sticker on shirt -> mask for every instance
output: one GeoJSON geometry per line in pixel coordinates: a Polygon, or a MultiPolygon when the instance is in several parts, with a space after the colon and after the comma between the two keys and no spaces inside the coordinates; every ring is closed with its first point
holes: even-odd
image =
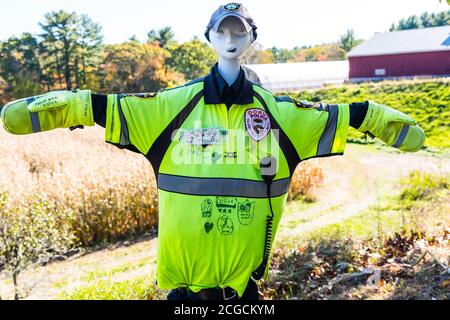
{"type": "Polygon", "coordinates": [[[202,217],[205,218],[210,218],[212,214],[213,201],[211,199],[207,199],[203,201],[201,205],[202,217]]]}
{"type": "Polygon", "coordinates": [[[225,215],[224,215],[220,217],[217,222],[217,226],[221,234],[226,235],[230,235],[233,233],[234,229],[234,225],[232,220],[229,216],[225,215]]]}
{"type": "Polygon", "coordinates": [[[234,213],[237,207],[237,198],[229,197],[225,197],[220,196],[216,197],[216,206],[220,214],[221,213],[227,213],[229,214],[234,213]]]}
{"type": "Polygon", "coordinates": [[[254,218],[255,202],[250,202],[248,199],[243,202],[239,202],[238,205],[238,217],[240,224],[244,225],[248,225],[251,224],[254,218]]]}
{"type": "Polygon", "coordinates": [[[252,108],[245,111],[245,124],[247,131],[252,138],[257,142],[261,140],[266,136],[267,136],[271,129],[271,123],[269,117],[265,111],[261,109],[252,108]]]}
{"type": "Polygon", "coordinates": [[[181,129],[180,134],[180,142],[192,145],[205,146],[222,143],[223,137],[227,135],[227,131],[222,129],[216,128],[203,128],[191,130],[181,129]]]}
{"type": "Polygon", "coordinates": [[[214,225],[214,223],[209,222],[205,222],[204,227],[206,233],[209,234],[212,229],[213,229],[214,225]]]}

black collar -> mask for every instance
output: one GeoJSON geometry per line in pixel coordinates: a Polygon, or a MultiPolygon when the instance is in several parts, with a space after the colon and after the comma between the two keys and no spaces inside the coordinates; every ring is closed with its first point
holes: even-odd
{"type": "Polygon", "coordinates": [[[216,64],[213,69],[215,79],[217,84],[218,90],[220,97],[223,97],[224,91],[226,87],[230,87],[235,94],[235,97],[237,97],[239,93],[241,88],[241,84],[245,76],[243,69],[241,67],[237,79],[231,84],[233,85],[229,86],[225,79],[222,76],[218,70],[218,68],[217,64],[216,64]]]}
{"type": "MultiPolygon", "coordinates": [[[[221,98],[221,94],[227,84],[226,82],[220,74],[217,69],[217,63],[211,70],[208,76],[204,77],[204,96],[205,104],[220,104],[225,102],[221,98]]],[[[232,84],[233,89],[237,95],[234,103],[242,105],[249,104],[253,103],[253,86],[251,82],[246,79],[242,66],[237,80],[232,84]]]]}

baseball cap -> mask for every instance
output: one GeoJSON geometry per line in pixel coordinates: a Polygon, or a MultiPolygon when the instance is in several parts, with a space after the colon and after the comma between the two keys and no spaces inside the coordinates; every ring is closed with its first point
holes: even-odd
{"type": "Polygon", "coordinates": [[[241,20],[246,29],[247,32],[250,32],[252,29],[256,31],[256,27],[253,20],[249,14],[247,10],[242,4],[238,3],[228,3],[228,4],[220,6],[212,15],[207,27],[206,34],[212,29],[216,33],[220,25],[223,20],[228,17],[233,16],[241,20]]]}

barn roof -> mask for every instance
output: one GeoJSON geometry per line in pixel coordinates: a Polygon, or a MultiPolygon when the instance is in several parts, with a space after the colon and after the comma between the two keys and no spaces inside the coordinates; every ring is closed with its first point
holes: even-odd
{"type": "Polygon", "coordinates": [[[412,53],[445,51],[450,51],[450,26],[445,26],[441,27],[437,27],[381,33],[377,33],[370,39],[364,42],[349,52],[348,57],[372,56],[379,55],[412,53]]]}

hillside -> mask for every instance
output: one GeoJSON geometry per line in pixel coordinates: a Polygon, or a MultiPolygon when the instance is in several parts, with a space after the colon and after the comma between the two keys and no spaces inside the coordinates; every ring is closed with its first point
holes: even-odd
{"type": "MultiPolygon", "coordinates": [[[[339,103],[344,103],[359,102],[367,100],[371,100],[388,105],[405,113],[416,119],[424,130],[427,136],[425,144],[428,147],[442,147],[446,148],[450,147],[450,79],[440,79],[442,80],[386,81],[378,83],[352,84],[336,87],[325,88],[317,90],[308,90],[290,94],[296,98],[316,102],[339,103]]],[[[351,128],[350,134],[350,138],[359,138],[362,134],[351,128]]]]}

